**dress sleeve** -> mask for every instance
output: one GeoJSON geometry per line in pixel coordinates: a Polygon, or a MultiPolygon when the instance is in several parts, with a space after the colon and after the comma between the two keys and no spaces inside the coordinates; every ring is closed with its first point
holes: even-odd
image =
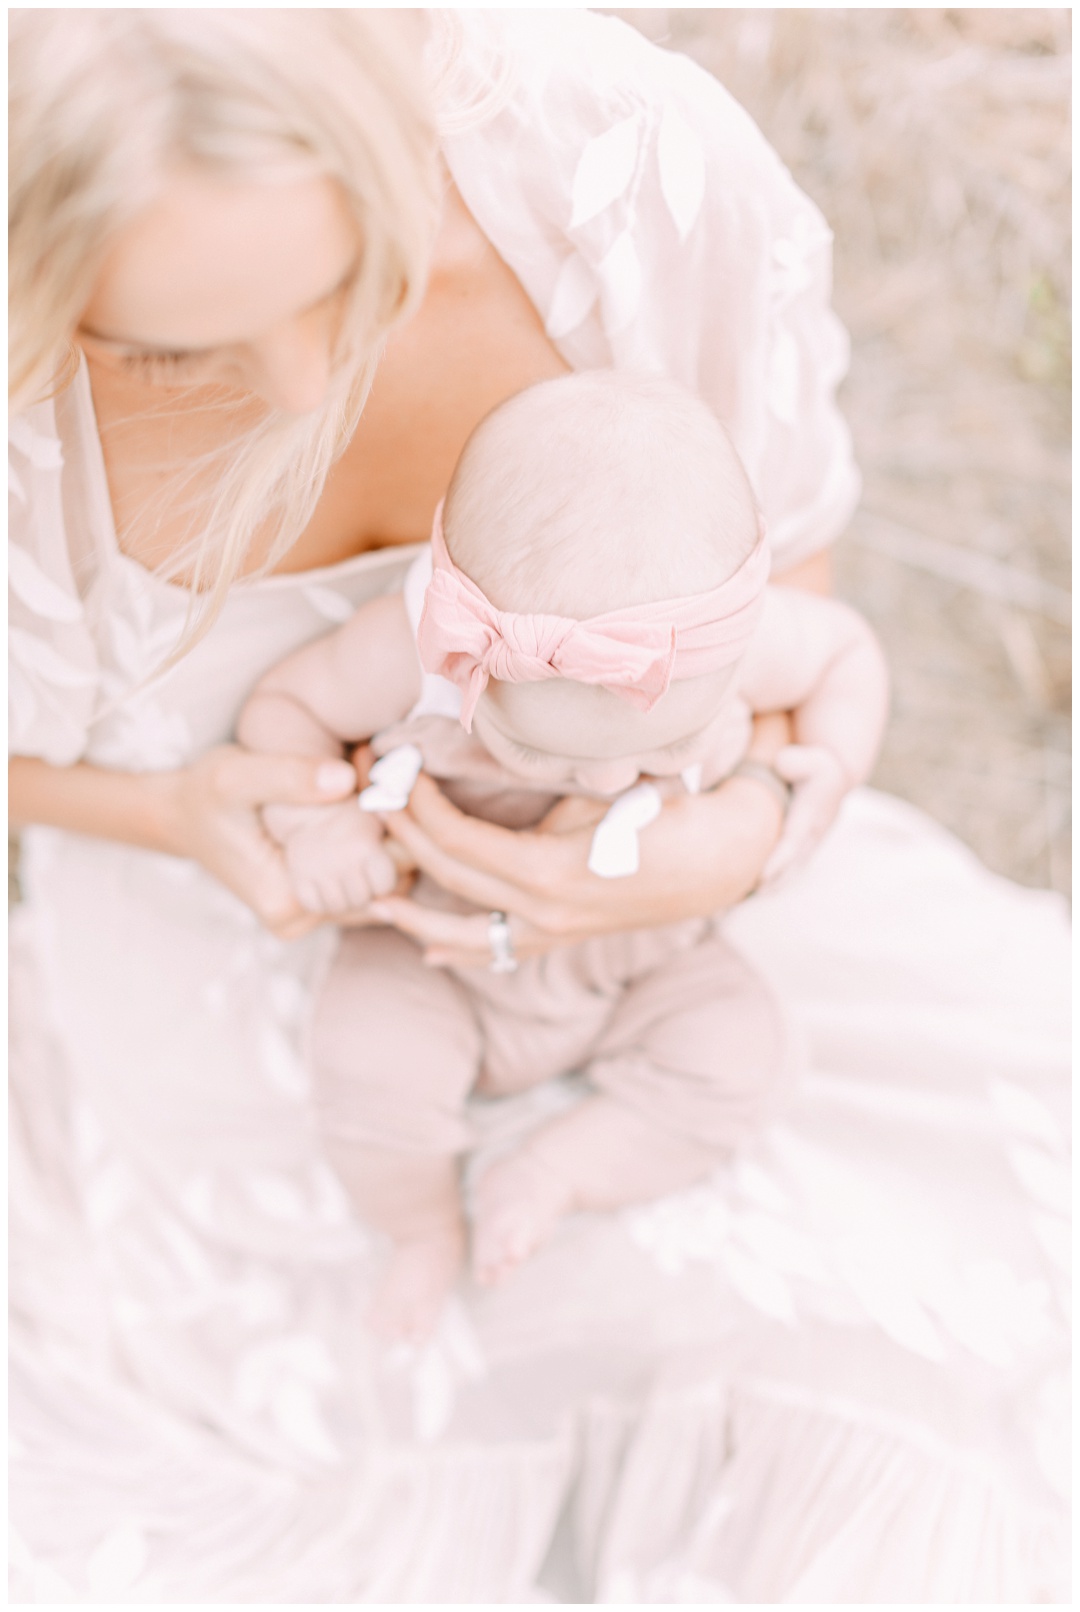
{"type": "Polygon", "coordinates": [[[832,310],[832,234],[818,209],[798,187],[752,121],[715,79],[684,57],[656,51],[665,95],[656,123],[655,147],[643,178],[638,225],[660,308],[657,313],[661,343],[693,374],[693,384],[727,423],[762,504],[778,573],[824,548],[840,535],[853,514],[861,489],[848,427],[837,405],[836,391],[849,366],[848,334],[832,310]]]}
{"type": "Polygon", "coordinates": [[[821,214],[801,191],[753,122],[716,80],[685,57],[656,48],[621,21],[584,12],[519,13],[504,25],[514,80],[500,111],[474,132],[447,142],[448,159],[465,200],[540,311],[549,337],[575,369],[614,365],[665,374],[703,395],[730,430],[765,512],[778,573],[825,547],[841,533],[857,503],[860,487],[849,432],[836,404],[836,389],[848,365],[849,338],[830,306],[832,236],[821,214]]]}
{"type": "Polygon", "coordinates": [[[98,659],[84,604],[76,586],[66,535],[63,480],[65,465],[52,402],[37,405],[12,419],[9,426],[9,751],[13,754],[38,757],[56,765],[71,765],[83,755],[99,687],[98,659]]]}

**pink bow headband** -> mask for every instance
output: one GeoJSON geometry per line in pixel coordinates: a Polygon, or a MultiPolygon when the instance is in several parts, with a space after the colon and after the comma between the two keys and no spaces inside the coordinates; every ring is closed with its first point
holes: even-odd
{"type": "Polygon", "coordinates": [[[417,635],[419,658],[427,671],[448,679],[464,691],[460,722],[469,733],[476,704],[490,677],[508,683],[558,678],[603,686],[648,713],[675,679],[692,679],[736,662],[757,626],[770,564],[762,522],[754,549],[733,576],[717,588],[699,595],[633,606],[586,620],[499,611],[455,565],[446,548],[439,503],[432,532],[433,578],[427,589],[417,635]]]}

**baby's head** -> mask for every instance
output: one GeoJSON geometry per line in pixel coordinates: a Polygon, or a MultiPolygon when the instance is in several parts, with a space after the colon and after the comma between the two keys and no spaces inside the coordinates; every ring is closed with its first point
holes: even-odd
{"type": "MultiPolygon", "coordinates": [[[[598,370],[542,383],[517,395],[488,415],[466,443],[445,500],[443,530],[450,559],[498,611],[578,620],[709,595],[736,575],[759,546],[760,516],[746,474],[721,424],[702,401],[663,379],[598,370]]],[[[507,769],[544,787],[573,787],[602,795],[618,793],[641,775],[678,774],[708,753],[709,730],[721,715],[736,667],[733,659],[700,675],[683,676],[677,663],[667,690],[645,711],[602,684],[555,675],[539,681],[503,680],[495,665],[475,707],[476,735],[507,769]]],[[[671,626],[653,612],[652,631],[669,643],[671,626]]]]}

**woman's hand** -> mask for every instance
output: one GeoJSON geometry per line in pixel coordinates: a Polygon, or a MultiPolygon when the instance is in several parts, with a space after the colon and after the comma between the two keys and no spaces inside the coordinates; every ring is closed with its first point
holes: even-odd
{"type": "Polygon", "coordinates": [[[321,918],[304,909],[293,890],[282,849],[266,834],[258,809],[269,804],[326,805],[354,793],[357,781],[353,767],[346,762],[248,752],[232,744],[208,750],[187,768],[157,776],[164,796],[166,850],[195,860],[250,907],[270,930],[282,938],[296,938],[317,926],[321,918]]]}
{"type": "MultiPolygon", "coordinates": [[[[385,816],[386,830],[417,865],[447,890],[484,909],[474,916],[445,913],[397,897],[374,902],[370,911],[418,939],[431,963],[465,966],[490,963],[486,913],[496,910],[509,914],[516,955],[525,956],[604,933],[664,924],[723,910],[743,899],[757,884],[764,865],[780,834],[781,810],[771,791],[751,778],[733,778],[708,795],[674,797],[640,838],[641,869],[632,878],[605,880],[587,871],[593,829],[610,804],[601,800],[567,797],[534,831],[512,831],[466,816],[450,803],[430,778],[420,775],[406,811],[385,816]]],[[[786,739],[788,727],[784,717],[769,717],[757,727],[752,755],[770,761],[786,739]]]]}

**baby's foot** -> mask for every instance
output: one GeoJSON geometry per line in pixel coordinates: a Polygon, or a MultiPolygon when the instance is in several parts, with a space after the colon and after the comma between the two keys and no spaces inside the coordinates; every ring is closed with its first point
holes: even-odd
{"type": "Polygon", "coordinates": [[[433,1332],[444,1303],[456,1280],[464,1260],[464,1235],[459,1223],[423,1237],[395,1244],[387,1266],[375,1290],[368,1316],[369,1323],[376,1336],[386,1343],[424,1343],[433,1332]]]}
{"type": "Polygon", "coordinates": [[[560,1219],[574,1206],[571,1183],[523,1149],[492,1165],[476,1184],[472,1260],[474,1276],[480,1285],[491,1286],[501,1282],[523,1261],[548,1240],[560,1219]]]}

